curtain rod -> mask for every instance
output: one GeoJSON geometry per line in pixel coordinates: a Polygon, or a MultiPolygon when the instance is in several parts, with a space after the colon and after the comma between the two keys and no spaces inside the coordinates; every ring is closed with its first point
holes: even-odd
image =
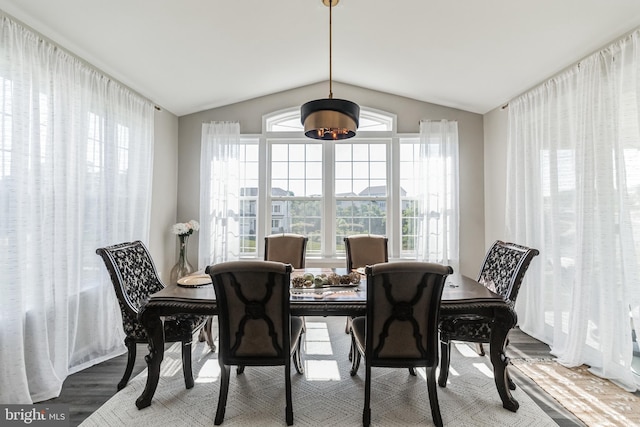
{"type": "Polygon", "coordinates": [[[50,38],[44,35],[29,25],[11,15],[3,10],[0,9],[0,16],[3,16],[12,21],[18,25],[31,32],[39,38],[41,42],[45,42],[51,44],[54,48],[59,49],[71,57],[107,79],[121,86],[134,94],[154,107],[155,110],[162,111],[162,108],[150,99],[130,87],[107,73],[68,49],[62,46],[50,38]]]}
{"type": "MultiPolygon", "coordinates": [[[[530,88],[511,98],[512,101],[530,92],[552,80],[556,78],[575,67],[579,70],[582,62],[589,57],[607,49],[617,43],[631,36],[635,32],[640,30],[640,27],[636,27],[611,41],[583,57],[579,60],[574,62],[558,71],[547,78],[530,87],[530,88]]],[[[500,108],[504,110],[509,107],[509,103],[507,103],[500,108]]]]}

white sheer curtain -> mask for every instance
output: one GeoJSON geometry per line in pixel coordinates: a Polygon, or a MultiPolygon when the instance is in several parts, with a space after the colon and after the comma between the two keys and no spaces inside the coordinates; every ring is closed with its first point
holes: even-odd
{"type": "Polygon", "coordinates": [[[589,57],[568,71],[509,103],[509,145],[507,183],[507,218],[509,239],[540,249],[542,255],[531,264],[517,303],[520,328],[550,345],[561,364],[569,366],[588,364],[594,373],[613,380],[626,389],[635,391],[638,377],[632,373],[632,324],[640,328],[640,275],[637,267],[640,249],[640,59],[639,35],[638,31],[589,57]]]}
{"type": "Polygon", "coordinates": [[[417,245],[418,258],[422,260],[447,264],[451,266],[457,271],[459,264],[459,215],[458,192],[458,127],[457,122],[444,120],[435,121],[425,120],[420,122],[420,144],[418,168],[419,186],[418,240],[417,245]]]}
{"type": "Polygon", "coordinates": [[[238,122],[212,122],[203,124],[201,146],[200,213],[201,225],[199,241],[199,251],[198,265],[201,270],[209,265],[225,261],[238,259],[240,254],[240,148],[240,127],[238,122]]]}
{"type": "Polygon", "coordinates": [[[148,240],[153,146],[153,107],[6,16],[1,16],[0,22],[0,287],[0,402],[28,404],[58,396],[65,377],[71,373],[124,351],[122,325],[113,289],[104,266],[94,250],[99,246],[137,238],[148,240]]]}

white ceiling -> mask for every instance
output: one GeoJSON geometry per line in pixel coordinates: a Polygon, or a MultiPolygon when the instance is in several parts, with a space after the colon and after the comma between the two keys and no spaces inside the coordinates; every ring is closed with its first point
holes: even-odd
{"type": "MultiPolygon", "coordinates": [[[[179,116],[327,80],[329,75],[328,26],[329,10],[318,0],[0,0],[0,9],[35,29],[169,111],[179,116]]],[[[340,82],[478,113],[485,113],[518,95],[640,25],[640,0],[342,0],[333,10],[333,81],[340,82]]]]}

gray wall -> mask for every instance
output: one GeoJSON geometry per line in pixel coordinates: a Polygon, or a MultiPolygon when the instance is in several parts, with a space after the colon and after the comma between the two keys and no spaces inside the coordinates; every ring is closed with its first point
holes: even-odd
{"type": "Polygon", "coordinates": [[[175,263],[176,236],[170,233],[170,227],[174,224],[176,219],[178,167],[178,117],[164,110],[160,111],[155,110],[153,180],[150,228],[149,249],[163,282],[168,283],[170,270],[175,263]]]}
{"type": "MultiPolygon", "coordinates": [[[[484,200],[483,135],[483,119],[481,115],[366,89],[334,82],[333,87],[334,96],[351,100],[364,107],[368,107],[396,114],[398,119],[397,129],[398,133],[419,133],[419,120],[428,119],[458,120],[460,147],[460,243],[461,273],[475,277],[485,252],[484,224],[485,220],[484,200]]],[[[181,222],[199,218],[199,166],[202,123],[213,121],[239,121],[242,133],[258,134],[262,132],[262,115],[301,104],[310,100],[327,97],[328,83],[324,82],[180,117],[179,126],[177,220],[181,222]]],[[[197,233],[190,239],[189,259],[193,266],[197,265],[197,233]]]]}
{"type": "Polygon", "coordinates": [[[505,219],[506,197],[506,181],[508,122],[508,108],[497,108],[484,115],[484,160],[485,234],[485,244],[487,248],[497,239],[504,240],[506,226],[505,219]]]}

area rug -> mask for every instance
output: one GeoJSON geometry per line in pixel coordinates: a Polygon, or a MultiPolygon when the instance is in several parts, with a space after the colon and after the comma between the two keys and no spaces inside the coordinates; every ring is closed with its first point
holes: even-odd
{"type": "MultiPolygon", "coordinates": [[[[364,366],[360,366],[358,374],[351,378],[348,357],[350,339],[344,332],[344,318],[307,317],[303,358],[306,374],[298,375],[292,367],[294,426],[361,426],[364,397],[364,366]]],[[[184,388],[179,343],[168,347],[162,365],[161,379],[150,407],[138,411],[134,402],[145,387],[146,371],[139,375],[82,423],[81,427],[132,426],[212,426],[219,394],[219,367],[215,353],[210,353],[204,343],[193,344],[193,365],[195,385],[190,391],[184,388]]],[[[488,357],[480,357],[467,345],[452,346],[451,369],[447,388],[437,388],[443,423],[450,426],[556,426],[553,420],[540,409],[529,396],[518,388],[512,393],[521,405],[516,414],[504,409],[494,383],[488,357]]],[[[224,426],[285,426],[284,372],[282,367],[247,367],[242,375],[232,373],[224,426]]],[[[407,369],[373,368],[371,426],[430,426],[432,422],[424,370],[418,370],[418,376],[410,376],[407,369]]]]}
{"type": "Polygon", "coordinates": [[[512,365],[528,377],[563,406],[588,426],[619,426],[623,427],[634,426],[640,426],[640,397],[625,391],[608,380],[596,376],[588,371],[588,367],[584,365],[573,368],[567,368],[552,360],[541,360],[512,359],[512,365]]]}

